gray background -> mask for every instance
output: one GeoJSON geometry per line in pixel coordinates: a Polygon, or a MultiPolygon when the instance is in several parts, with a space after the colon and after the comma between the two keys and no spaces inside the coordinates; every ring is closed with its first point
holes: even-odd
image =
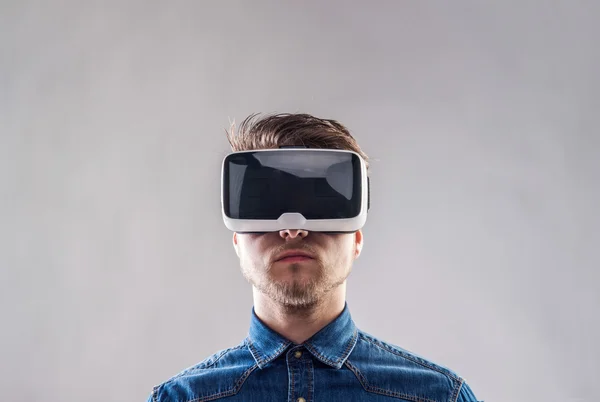
{"type": "Polygon", "coordinates": [[[232,119],[238,122],[251,112],[307,112],[346,123],[372,160],[373,206],[365,231],[365,248],[349,280],[348,304],[361,329],[452,368],[467,379],[480,399],[505,402],[588,402],[600,400],[598,293],[600,176],[599,155],[599,1],[561,1],[345,2],[210,1],[47,2],[3,1],[0,8],[0,387],[3,401],[144,401],[153,386],[219,349],[237,344],[246,335],[252,303],[250,286],[244,281],[220,214],[219,173],[221,159],[229,150],[223,131],[232,119]]]}

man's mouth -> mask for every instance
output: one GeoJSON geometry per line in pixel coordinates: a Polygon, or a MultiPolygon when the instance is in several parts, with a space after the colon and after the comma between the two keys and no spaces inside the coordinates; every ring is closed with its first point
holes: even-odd
{"type": "Polygon", "coordinates": [[[282,253],[277,256],[275,260],[277,262],[297,262],[306,261],[314,259],[313,255],[307,252],[300,250],[290,250],[282,253]]]}

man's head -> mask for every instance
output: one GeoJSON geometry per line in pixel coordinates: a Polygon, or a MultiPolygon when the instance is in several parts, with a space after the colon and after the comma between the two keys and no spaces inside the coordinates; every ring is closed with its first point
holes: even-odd
{"type": "MultiPolygon", "coordinates": [[[[332,233],[310,232],[303,230],[282,230],[278,232],[233,234],[233,242],[235,250],[240,259],[240,264],[243,275],[255,288],[276,303],[289,308],[305,308],[318,304],[329,292],[343,284],[350,273],[353,261],[360,255],[363,242],[362,230],[352,233],[332,233]],[[304,253],[304,257],[289,257],[282,260],[281,256],[304,253]]],[[[315,148],[350,150],[358,153],[368,164],[368,159],[346,127],[334,120],[321,119],[307,114],[278,114],[263,117],[255,114],[250,116],[243,121],[237,131],[232,127],[227,136],[233,152],[277,148],[284,146],[304,146],[315,148]]]]}

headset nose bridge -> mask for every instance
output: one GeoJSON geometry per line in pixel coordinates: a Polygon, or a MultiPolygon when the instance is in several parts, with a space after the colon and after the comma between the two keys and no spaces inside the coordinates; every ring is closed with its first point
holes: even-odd
{"type": "Polygon", "coordinates": [[[277,222],[280,228],[286,228],[281,230],[298,229],[303,228],[306,223],[306,218],[302,214],[298,213],[284,213],[278,218],[277,222]]]}

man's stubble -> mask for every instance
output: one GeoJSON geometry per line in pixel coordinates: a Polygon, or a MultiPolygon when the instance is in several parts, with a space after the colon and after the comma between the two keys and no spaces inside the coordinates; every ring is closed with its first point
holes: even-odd
{"type": "Polygon", "coordinates": [[[304,269],[313,269],[316,271],[309,280],[303,278],[281,279],[274,278],[272,274],[273,267],[272,263],[265,267],[251,267],[249,271],[242,263],[241,267],[242,273],[246,280],[258,290],[276,303],[287,310],[293,311],[304,310],[309,310],[320,303],[329,292],[344,283],[351,271],[351,267],[348,267],[340,277],[333,276],[334,271],[333,267],[325,266],[320,260],[316,260],[317,268],[304,268],[301,263],[295,263],[285,268],[292,271],[296,271],[304,269]]]}

